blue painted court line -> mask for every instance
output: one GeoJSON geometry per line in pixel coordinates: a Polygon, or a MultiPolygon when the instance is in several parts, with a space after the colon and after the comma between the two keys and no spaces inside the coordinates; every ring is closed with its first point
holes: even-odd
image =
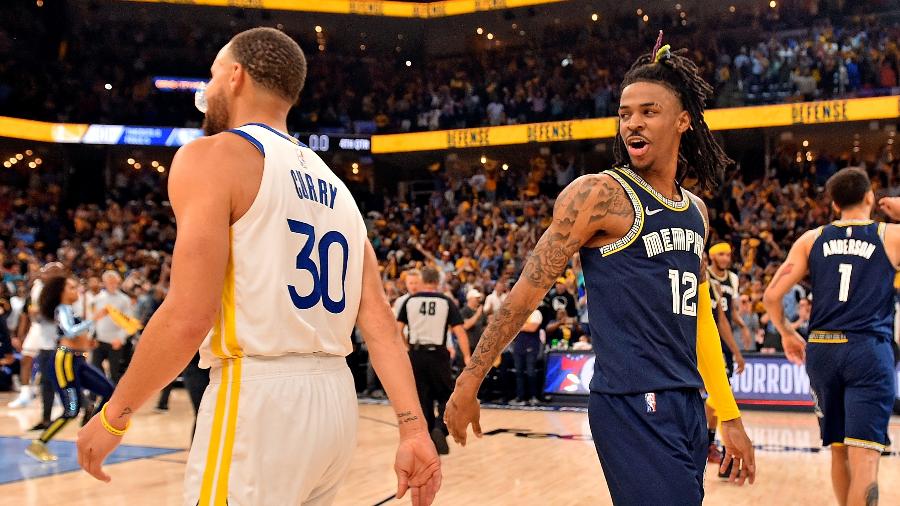
{"type": "MultiPolygon", "coordinates": [[[[77,462],[77,455],[75,443],[70,441],[51,441],[48,445],[48,449],[59,457],[58,461],[50,463],[39,463],[24,453],[25,448],[30,444],[31,439],[16,437],[0,437],[0,481],[0,485],[30,479],[76,471],[80,469],[77,462]]],[[[182,449],[162,448],[124,445],[117,448],[107,459],[105,465],[115,464],[129,461],[154,457],[183,451],[182,449]]]]}

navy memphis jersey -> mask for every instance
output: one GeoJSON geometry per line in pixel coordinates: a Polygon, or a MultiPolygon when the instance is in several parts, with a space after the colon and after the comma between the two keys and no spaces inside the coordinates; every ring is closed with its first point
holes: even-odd
{"type": "Polygon", "coordinates": [[[682,388],[699,388],[703,384],[697,369],[696,340],[697,316],[697,297],[706,226],[702,213],[682,188],[682,200],[675,202],[663,196],[627,166],[604,172],[617,180],[631,200],[635,216],[633,225],[625,237],[609,245],[597,248],[582,248],[580,254],[585,278],[589,323],[596,358],[594,375],[590,387],[592,391],[608,394],[632,394],[682,388]]]}
{"type": "Polygon", "coordinates": [[[810,323],[810,342],[842,342],[848,339],[871,338],[891,340],[893,333],[894,305],[894,291],[893,282],[896,271],[886,253],[883,241],[885,224],[868,221],[838,221],[820,228],[809,255],[809,271],[812,284],[812,309],[810,323]]]}
{"type": "Polygon", "coordinates": [[[710,293],[713,304],[714,314],[717,319],[717,309],[719,305],[722,305],[726,317],[726,321],[731,322],[733,321],[732,317],[733,307],[738,294],[738,278],[735,273],[726,270],[724,276],[720,278],[710,269],[707,270],[710,286],[710,293]]]}

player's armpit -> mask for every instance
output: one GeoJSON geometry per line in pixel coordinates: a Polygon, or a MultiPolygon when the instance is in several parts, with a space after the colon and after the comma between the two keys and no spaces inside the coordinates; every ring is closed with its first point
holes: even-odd
{"type": "Polygon", "coordinates": [[[740,412],[738,408],[728,381],[719,333],[713,316],[708,282],[702,282],[698,288],[697,325],[697,348],[698,370],[702,378],[706,389],[709,395],[709,403],[716,411],[717,416],[724,421],[730,420],[740,417],[740,412]]]}

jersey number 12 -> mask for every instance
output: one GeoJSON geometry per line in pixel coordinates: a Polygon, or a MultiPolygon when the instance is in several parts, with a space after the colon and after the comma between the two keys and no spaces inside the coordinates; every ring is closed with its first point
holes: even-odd
{"type": "Polygon", "coordinates": [[[697,295],[697,278],[695,274],[691,272],[685,272],[681,273],[677,270],[671,268],[668,272],[671,281],[672,295],[673,296],[672,309],[674,314],[680,314],[688,316],[696,316],[696,301],[691,301],[697,295]],[[682,294],[681,285],[687,285],[682,294]]]}

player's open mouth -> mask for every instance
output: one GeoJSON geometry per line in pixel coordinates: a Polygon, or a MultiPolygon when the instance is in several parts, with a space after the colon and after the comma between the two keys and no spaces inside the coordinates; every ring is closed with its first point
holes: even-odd
{"type": "Polygon", "coordinates": [[[630,156],[635,157],[639,157],[644,155],[648,152],[650,143],[645,139],[640,137],[630,137],[626,142],[628,152],[630,156]]]}

